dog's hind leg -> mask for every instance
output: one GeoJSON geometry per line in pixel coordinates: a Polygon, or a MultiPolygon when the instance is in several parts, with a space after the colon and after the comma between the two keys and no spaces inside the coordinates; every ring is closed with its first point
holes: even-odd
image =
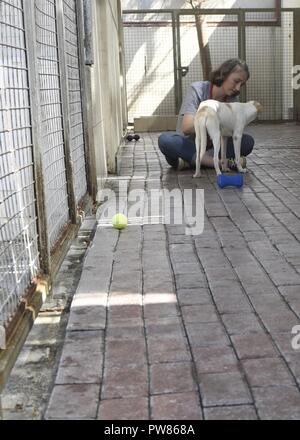
{"type": "Polygon", "coordinates": [[[195,121],[195,130],[196,136],[195,140],[196,148],[196,168],[195,173],[192,177],[201,177],[201,163],[206,150],[207,141],[206,122],[206,115],[202,115],[204,116],[196,116],[195,121]]]}
{"type": "Polygon", "coordinates": [[[217,175],[221,175],[221,172],[219,164],[219,155],[221,144],[221,135],[220,126],[217,114],[218,113],[214,112],[210,114],[210,115],[207,119],[206,124],[207,130],[210,137],[212,141],[214,148],[214,165],[217,175]]]}
{"type": "Polygon", "coordinates": [[[196,155],[196,169],[194,174],[193,177],[199,177],[201,176],[200,165],[200,144],[201,140],[200,125],[201,117],[197,114],[196,113],[194,125],[195,127],[195,135],[196,155]]]}
{"type": "Polygon", "coordinates": [[[221,172],[219,164],[219,155],[221,143],[221,137],[220,133],[221,132],[217,133],[212,137],[212,141],[214,146],[214,165],[217,175],[220,175],[221,173],[221,172]]]}

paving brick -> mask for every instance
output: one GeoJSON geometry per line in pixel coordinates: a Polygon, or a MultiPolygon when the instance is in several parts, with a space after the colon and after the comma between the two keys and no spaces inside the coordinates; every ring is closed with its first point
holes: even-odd
{"type": "Polygon", "coordinates": [[[107,273],[104,274],[99,271],[96,277],[94,277],[94,272],[92,277],[90,273],[84,272],[80,280],[76,293],[81,294],[99,294],[108,292],[110,283],[111,269],[107,269],[107,273]]]}
{"type": "Polygon", "coordinates": [[[208,267],[230,267],[230,265],[226,257],[222,252],[220,248],[209,249],[205,248],[197,248],[197,252],[199,256],[201,262],[204,268],[208,267]]]}
{"type": "Polygon", "coordinates": [[[175,291],[174,287],[173,282],[168,281],[164,281],[156,279],[157,280],[153,279],[154,280],[146,284],[144,284],[143,288],[145,293],[171,293],[175,291]]]}
{"type": "Polygon", "coordinates": [[[145,255],[143,252],[143,261],[142,259],[143,267],[145,272],[155,270],[158,268],[168,271],[170,270],[170,264],[169,260],[166,256],[156,255],[155,259],[154,257],[153,259],[153,253],[151,254],[145,255]]]}
{"type": "Polygon", "coordinates": [[[176,275],[176,288],[178,289],[182,289],[191,288],[189,289],[205,287],[207,286],[207,282],[205,276],[202,272],[196,272],[198,273],[190,274],[184,274],[176,275]]]}
{"type": "Polygon", "coordinates": [[[237,277],[235,273],[229,265],[227,265],[223,267],[214,267],[212,264],[212,267],[206,267],[205,272],[206,270],[206,276],[209,284],[213,286],[215,282],[219,280],[224,282],[225,280],[228,281],[228,279],[231,283],[233,281],[237,281],[237,277]]]}
{"type": "Polygon", "coordinates": [[[288,286],[281,286],[278,288],[281,294],[289,301],[289,299],[294,299],[298,300],[300,297],[300,285],[292,285],[288,286]]]}
{"type": "Polygon", "coordinates": [[[222,319],[226,327],[229,334],[232,335],[239,334],[237,335],[244,334],[251,332],[257,332],[263,330],[257,318],[254,313],[235,313],[237,314],[231,313],[233,314],[223,314],[222,319]]]}
{"type": "Polygon", "coordinates": [[[113,275],[113,277],[110,288],[111,291],[136,292],[141,292],[142,290],[142,281],[141,272],[139,271],[133,271],[135,272],[122,273],[118,272],[113,275]]]}
{"type": "Polygon", "coordinates": [[[143,299],[142,292],[129,292],[115,291],[111,291],[109,295],[109,299],[108,303],[112,308],[112,306],[137,305],[142,305],[143,301],[143,299]]]}
{"type": "Polygon", "coordinates": [[[178,301],[181,307],[182,306],[187,305],[206,304],[212,304],[212,301],[210,293],[208,289],[206,288],[200,288],[196,289],[177,289],[178,301]]]}
{"type": "Polygon", "coordinates": [[[269,332],[287,332],[291,331],[292,327],[299,324],[299,318],[295,316],[295,314],[291,311],[281,311],[279,312],[270,310],[259,314],[264,324],[269,332]]]}
{"type": "Polygon", "coordinates": [[[157,394],[172,393],[176,393],[192,391],[196,391],[196,384],[193,378],[192,369],[192,364],[189,362],[180,362],[176,363],[169,363],[155,364],[150,366],[150,391],[151,395],[157,394]]]}
{"type": "MultiPolygon", "coordinates": [[[[159,270],[144,271],[143,278],[144,282],[145,290],[151,290],[152,288],[156,288],[160,286],[168,285],[172,285],[172,277],[170,271],[162,271],[161,269],[159,270]]],[[[160,291],[164,291],[163,286],[160,290],[160,291]]],[[[173,289],[171,289],[172,293],[173,289]]]]}
{"type": "Polygon", "coordinates": [[[299,391],[296,387],[284,386],[278,386],[276,387],[256,387],[252,388],[256,405],[260,418],[264,420],[300,420],[300,395],[299,391]]]}
{"type": "Polygon", "coordinates": [[[240,359],[254,358],[263,357],[273,357],[280,356],[275,346],[270,337],[266,333],[262,332],[253,332],[240,335],[231,335],[232,342],[235,348],[240,359]]]}
{"type": "Polygon", "coordinates": [[[250,386],[258,386],[262,387],[284,385],[288,385],[292,386],[296,384],[295,383],[293,378],[283,361],[277,357],[277,358],[250,359],[242,361],[243,366],[247,376],[250,386]]]}
{"type": "MultiPolygon", "coordinates": [[[[251,268],[251,265],[254,265],[256,268],[256,263],[255,259],[251,253],[247,248],[248,247],[244,247],[240,249],[232,248],[228,248],[224,249],[224,251],[229,260],[233,266],[233,267],[237,267],[245,265],[247,265],[247,268],[251,268]]],[[[233,236],[231,239],[234,240],[233,236]]]]}
{"type": "Polygon", "coordinates": [[[193,263],[188,262],[180,263],[177,262],[173,263],[173,268],[175,275],[186,274],[191,274],[196,273],[200,271],[200,267],[198,262],[191,262],[193,263]]]}
{"type": "Polygon", "coordinates": [[[243,285],[252,285],[254,284],[256,288],[259,284],[263,285],[267,285],[268,284],[273,287],[272,283],[258,263],[250,263],[252,264],[247,264],[239,265],[235,266],[235,270],[240,280],[243,285]]]}
{"type": "Polygon", "coordinates": [[[125,318],[132,319],[137,318],[142,318],[143,312],[142,306],[140,305],[133,304],[129,305],[113,305],[109,304],[108,311],[108,320],[112,319],[115,320],[125,318]]]}
{"type": "Polygon", "coordinates": [[[223,297],[219,296],[220,297],[215,298],[216,305],[219,313],[222,314],[227,313],[233,313],[250,312],[252,311],[252,307],[245,294],[241,293],[240,295],[234,294],[229,293],[231,292],[227,292],[223,297]]]}
{"type": "Polygon", "coordinates": [[[116,327],[126,327],[124,328],[131,327],[139,327],[143,328],[144,325],[142,317],[140,318],[114,318],[110,317],[110,318],[107,323],[107,326],[106,331],[109,326],[112,329],[116,327]]]}
{"type": "Polygon", "coordinates": [[[146,365],[126,365],[118,368],[105,365],[104,375],[102,389],[101,399],[123,398],[132,397],[148,397],[148,374],[146,365]]]}
{"type": "Polygon", "coordinates": [[[99,385],[91,384],[73,384],[71,385],[56,385],[53,389],[45,416],[45,420],[81,420],[94,419],[96,418],[99,392],[99,385]]]}
{"type": "Polygon", "coordinates": [[[105,362],[106,368],[115,367],[120,367],[124,365],[147,365],[146,350],[146,345],[144,339],[136,339],[134,340],[108,340],[106,344],[105,351],[105,362]]]}
{"type": "Polygon", "coordinates": [[[297,314],[298,317],[300,317],[300,298],[297,300],[288,300],[289,305],[295,314],[297,314]]]}
{"type": "Polygon", "coordinates": [[[150,364],[166,362],[171,362],[190,361],[191,357],[187,342],[184,338],[148,338],[147,340],[149,360],[150,364]]]}
{"type": "Polygon", "coordinates": [[[195,238],[195,245],[196,249],[219,249],[220,245],[216,239],[216,235],[215,232],[208,232],[204,230],[203,234],[195,238]]]}
{"type": "Polygon", "coordinates": [[[78,331],[74,332],[67,332],[56,378],[56,384],[85,383],[100,383],[102,379],[103,347],[104,335],[102,331],[78,331]]]}
{"type": "Polygon", "coordinates": [[[140,397],[126,398],[119,399],[103,400],[100,403],[97,420],[149,420],[148,411],[148,398],[144,397],[140,397]]]}
{"type": "Polygon", "coordinates": [[[268,295],[272,295],[272,296],[278,292],[278,291],[277,287],[275,287],[268,277],[264,276],[262,277],[258,276],[257,283],[252,282],[254,281],[250,281],[245,282],[242,280],[241,282],[245,291],[247,295],[251,298],[254,296],[268,295]]]}
{"type": "Polygon", "coordinates": [[[179,311],[177,304],[171,303],[169,304],[146,304],[144,307],[144,314],[145,318],[157,317],[164,316],[166,317],[171,316],[178,316],[180,312],[179,311]]]}
{"type": "Polygon", "coordinates": [[[258,314],[270,312],[271,309],[273,313],[274,312],[281,313],[281,312],[285,313],[289,311],[288,306],[286,303],[279,294],[269,295],[271,294],[265,295],[263,294],[261,295],[252,296],[251,299],[253,306],[258,314]]]}
{"type": "Polygon", "coordinates": [[[128,324],[128,320],[122,323],[125,325],[111,325],[110,321],[106,330],[106,340],[123,340],[144,338],[145,335],[143,326],[141,321],[137,322],[135,318],[128,324]]]}
{"type": "Polygon", "coordinates": [[[286,263],[286,264],[281,263],[277,264],[276,265],[272,264],[267,265],[266,263],[262,263],[270,277],[276,286],[285,285],[289,285],[300,284],[300,275],[290,266],[286,263]]]}
{"type": "Polygon", "coordinates": [[[205,419],[208,420],[257,420],[256,412],[253,406],[247,405],[242,405],[238,406],[227,406],[223,407],[205,408],[205,419]]]}
{"type": "Polygon", "coordinates": [[[200,391],[202,396],[203,406],[227,405],[252,404],[252,399],[250,393],[246,384],[240,373],[232,372],[222,373],[199,374],[199,379],[200,391]]]}
{"type": "Polygon", "coordinates": [[[192,237],[188,235],[170,235],[169,238],[169,244],[188,244],[192,243],[192,237]]]}
{"type": "Polygon", "coordinates": [[[106,312],[107,294],[91,293],[87,293],[85,294],[75,294],[72,302],[67,328],[69,330],[97,330],[104,329],[106,324],[106,312]]]}
{"type": "Polygon", "coordinates": [[[231,347],[227,346],[210,346],[208,347],[193,347],[193,356],[195,361],[196,369],[198,374],[203,373],[217,373],[232,372],[236,372],[238,368],[238,360],[235,355],[231,347]]]}
{"type": "Polygon", "coordinates": [[[196,322],[201,323],[218,322],[219,318],[213,305],[190,305],[188,306],[182,306],[181,308],[183,319],[185,323],[191,323],[196,322]]]}
{"type": "Polygon", "coordinates": [[[289,359],[293,357],[294,355],[299,353],[299,350],[295,350],[292,346],[292,338],[295,336],[291,333],[291,329],[287,330],[289,331],[279,333],[275,332],[272,333],[272,336],[278,349],[282,354],[285,358],[285,359],[289,361],[289,359]]]}
{"type": "Polygon", "coordinates": [[[202,420],[202,412],[200,407],[199,400],[197,393],[193,392],[184,392],[182,393],[173,393],[165,395],[159,395],[151,396],[150,403],[151,401],[151,418],[154,420],[202,420]]]}
{"type": "Polygon", "coordinates": [[[219,284],[217,285],[210,286],[211,292],[216,302],[220,299],[221,300],[223,300],[230,297],[236,297],[236,301],[240,300],[238,299],[245,296],[244,295],[243,289],[241,285],[238,281],[233,281],[233,282],[226,280],[222,281],[224,282],[219,282],[219,284]]]}
{"type": "Polygon", "coordinates": [[[181,318],[175,317],[166,317],[147,319],[145,321],[146,330],[147,338],[152,337],[159,339],[160,338],[164,339],[165,338],[176,338],[180,339],[184,338],[184,331],[181,322],[181,318]]]}
{"type": "Polygon", "coordinates": [[[244,232],[243,236],[245,240],[247,243],[258,242],[266,239],[266,235],[265,232],[261,231],[252,231],[248,232],[244,232]]]}
{"type": "Polygon", "coordinates": [[[218,345],[229,345],[229,340],[227,336],[225,331],[221,325],[217,323],[189,323],[191,324],[186,324],[186,328],[188,337],[190,341],[192,348],[199,346],[208,346],[213,344],[218,345]]]}

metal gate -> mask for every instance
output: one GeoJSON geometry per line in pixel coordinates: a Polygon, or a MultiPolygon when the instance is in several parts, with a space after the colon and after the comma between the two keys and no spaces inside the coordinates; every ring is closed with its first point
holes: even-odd
{"type": "Polygon", "coordinates": [[[183,9],[179,10],[130,10],[124,11],[125,56],[127,73],[127,92],[130,123],[136,117],[155,115],[177,115],[183,98],[190,83],[203,79],[203,66],[200,58],[196,24],[196,16],[200,17],[204,22],[212,68],[216,67],[227,59],[239,57],[249,63],[250,77],[240,96],[241,101],[256,99],[263,103],[264,110],[258,118],[267,121],[293,120],[294,114],[294,96],[291,84],[295,53],[294,30],[294,9],[287,9],[280,11],[273,9],[206,9],[196,10],[183,9]],[[148,46],[150,39],[154,40],[150,51],[148,46]]]}

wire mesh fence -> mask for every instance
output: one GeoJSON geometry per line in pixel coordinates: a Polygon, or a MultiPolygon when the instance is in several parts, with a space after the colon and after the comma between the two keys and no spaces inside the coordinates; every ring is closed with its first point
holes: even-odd
{"type": "Polygon", "coordinates": [[[168,115],[173,113],[175,107],[174,84],[174,63],[172,17],[171,14],[164,14],[163,22],[158,22],[156,14],[148,14],[134,17],[129,14],[124,14],[123,18],[124,26],[124,45],[125,49],[126,79],[128,113],[129,121],[133,121],[134,117],[142,116],[148,116],[153,114],[168,115]]]}
{"type": "MultiPolygon", "coordinates": [[[[293,12],[281,12],[281,21],[280,26],[246,26],[246,46],[247,62],[249,66],[251,76],[247,86],[247,99],[256,99],[263,103],[264,109],[261,118],[267,120],[287,120],[293,118],[293,90],[291,86],[291,75],[293,64],[293,12]]],[[[266,22],[267,18],[266,13],[261,12],[251,14],[252,19],[256,22],[262,21],[266,22]]],[[[246,21],[248,18],[248,13],[246,13],[246,21]]]]}
{"type": "Polygon", "coordinates": [[[45,193],[46,201],[48,230],[50,246],[52,248],[63,229],[69,221],[68,198],[64,147],[61,96],[60,75],[58,57],[58,46],[56,24],[56,9],[54,0],[36,0],[35,5],[36,37],[37,51],[41,114],[41,129],[42,137],[41,141],[43,160],[43,170],[45,185],[45,193]]]}
{"type": "MultiPolygon", "coordinates": [[[[183,97],[190,83],[203,80],[203,64],[199,47],[195,12],[186,9],[169,12],[169,16],[163,11],[156,11],[151,14],[141,10],[124,11],[123,21],[124,27],[127,92],[130,123],[137,117],[153,115],[172,115],[177,114],[183,97]],[[173,58],[173,62],[169,61],[169,69],[165,70],[159,60],[166,60],[166,54],[173,58]],[[153,45],[149,51],[149,38],[159,40],[161,44],[153,45]],[[147,63],[156,64],[156,68],[148,72],[147,63]],[[163,75],[164,89],[159,87],[163,75]],[[177,36],[172,39],[171,32],[177,36]],[[164,33],[169,36],[163,38],[164,33]]],[[[255,99],[262,102],[264,110],[259,116],[259,120],[293,120],[293,91],[291,84],[294,55],[294,10],[283,11],[271,10],[267,11],[251,10],[242,11],[233,9],[208,11],[204,9],[200,16],[203,24],[202,29],[207,40],[206,48],[211,62],[211,69],[215,68],[227,59],[238,57],[245,59],[250,69],[250,78],[244,91],[243,100],[255,99]]]]}
{"type": "Polygon", "coordinates": [[[83,118],[80,78],[80,62],[79,58],[77,26],[76,5],[75,0],[64,0],[63,4],[64,10],[65,34],[67,77],[69,89],[69,94],[70,134],[71,155],[73,168],[74,188],[76,201],[78,203],[83,197],[87,190],[86,171],[84,143],[83,118]]]}
{"type": "MultiPolygon", "coordinates": [[[[207,39],[211,64],[212,66],[216,66],[227,59],[238,57],[238,38],[237,15],[226,15],[209,15],[205,16],[205,24],[206,32],[205,39],[207,39]]],[[[188,66],[188,74],[182,78],[182,96],[185,95],[190,84],[195,81],[200,81],[204,79],[202,64],[199,54],[199,46],[197,33],[197,29],[195,25],[195,18],[191,16],[180,15],[180,42],[181,66],[188,66]]]]}
{"type": "Polygon", "coordinates": [[[25,290],[39,270],[37,239],[35,196],[30,114],[27,73],[26,54],[22,4],[21,0],[10,0],[10,2],[0,1],[0,60],[1,64],[0,73],[0,233],[0,326],[4,326],[11,318],[16,309],[25,290]]]}
{"type": "Polygon", "coordinates": [[[77,4],[76,0],[63,0],[63,18],[64,28],[63,49],[66,54],[66,67],[69,99],[68,118],[70,122],[70,133],[66,133],[62,112],[62,70],[60,63],[57,18],[59,12],[57,0],[0,0],[0,329],[7,329],[28,289],[44,269],[41,258],[41,236],[46,231],[40,231],[39,217],[44,217],[48,235],[49,257],[70,223],[69,195],[68,190],[72,186],[76,195],[76,205],[80,203],[87,191],[87,178],[85,168],[85,155],[82,93],[80,78],[82,62],[79,58],[78,42],[77,4]],[[43,176],[44,211],[37,202],[40,189],[37,178],[39,174],[43,176]],[[33,112],[40,114],[39,138],[33,135],[33,112]],[[66,161],[65,146],[66,135],[68,136],[71,149],[71,164],[66,161]],[[40,152],[42,168],[37,175],[36,151],[40,152]],[[73,182],[67,182],[67,166],[73,167],[73,182]],[[29,73],[36,71],[35,83],[29,73]],[[34,51],[28,49],[30,44],[34,45],[34,51]],[[36,103],[33,96],[38,96],[36,103]],[[36,90],[32,93],[33,86],[36,90]]]}

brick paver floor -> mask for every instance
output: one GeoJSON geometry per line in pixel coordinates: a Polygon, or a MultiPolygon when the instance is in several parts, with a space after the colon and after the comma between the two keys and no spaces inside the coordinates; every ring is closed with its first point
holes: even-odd
{"type": "Polygon", "coordinates": [[[170,169],[157,147],[157,134],[145,134],[139,142],[126,144],[120,151],[119,175],[108,180],[107,188],[119,192],[119,181],[123,184],[119,199],[125,201],[126,191],[141,190],[148,196],[153,190],[203,188],[205,193],[205,228],[201,235],[185,235],[185,225],[159,224],[141,224],[141,218],[129,219],[130,225],[121,232],[100,222],[94,240],[87,253],[83,273],[72,303],[66,338],[55,383],[45,417],[49,419],[144,419],[200,420],[205,419],[300,419],[300,351],[292,348],[292,328],[300,323],[300,127],[294,124],[253,126],[248,131],[256,137],[256,148],[248,160],[248,171],[243,188],[218,189],[214,170],[205,170],[201,179],[193,179],[191,170],[176,172],[170,169]]]}

